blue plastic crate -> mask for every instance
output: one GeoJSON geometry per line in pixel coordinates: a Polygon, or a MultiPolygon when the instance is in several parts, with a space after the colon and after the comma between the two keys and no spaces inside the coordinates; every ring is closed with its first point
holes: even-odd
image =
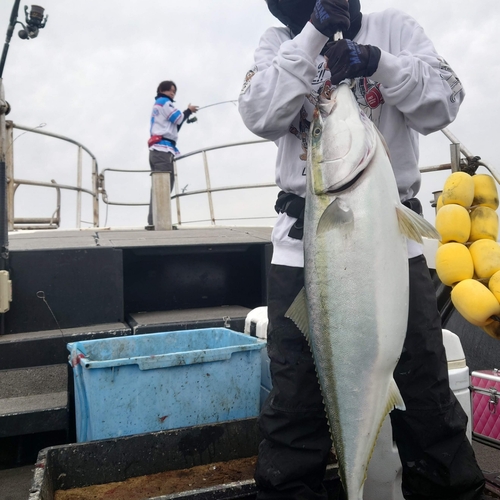
{"type": "Polygon", "coordinates": [[[70,352],[69,364],[74,368],[76,424],[78,442],[172,429],[257,416],[260,408],[261,351],[266,342],[225,328],[204,329],[167,332],[70,343],[66,346],[70,352]]]}

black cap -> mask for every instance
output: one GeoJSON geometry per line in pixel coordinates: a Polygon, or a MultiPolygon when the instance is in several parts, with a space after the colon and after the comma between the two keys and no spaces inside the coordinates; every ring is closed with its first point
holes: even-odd
{"type": "MultiPolygon", "coordinates": [[[[266,0],[269,9],[272,14],[285,25],[289,27],[294,35],[298,35],[309,20],[315,6],[316,0],[266,0]]],[[[357,33],[361,25],[360,0],[349,0],[349,8],[351,23],[351,27],[343,36],[352,40],[357,33]]]]}

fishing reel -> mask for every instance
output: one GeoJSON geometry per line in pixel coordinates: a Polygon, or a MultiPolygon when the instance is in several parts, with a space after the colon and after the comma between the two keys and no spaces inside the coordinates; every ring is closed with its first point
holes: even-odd
{"type": "Polygon", "coordinates": [[[198,121],[198,118],[195,116],[193,116],[189,118],[188,117],[187,122],[188,124],[193,123],[198,121]]]}
{"type": "Polygon", "coordinates": [[[31,10],[28,15],[28,6],[24,6],[26,22],[26,26],[21,22],[17,22],[22,25],[23,29],[18,32],[19,37],[22,39],[32,39],[37,37],[40,29],[44,28],[46,24],[48,19],[48,15],[44,17],[44,8],[40,6],[36,5],[32,5],[31,10]]]}

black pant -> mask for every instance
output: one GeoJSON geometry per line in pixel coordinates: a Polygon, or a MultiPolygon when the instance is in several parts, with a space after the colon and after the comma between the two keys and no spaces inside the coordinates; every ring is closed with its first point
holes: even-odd
{"type": "MultiPolygon", "coordinates": [[[[483,475],[476,462],[473,450],[466,436],[467,417],[449,387],[447,365],[434,287],[424,257],[410,258],[410,307],[407,333],[402,354],[394,374],[407,408],[406,412],[394,410],[391,414],[393,433],[403,465],[403,494],[407,500],[476,500],[480,498],[484,483],[483,475]]],[[[261,411],[259,423],[264,438],[260,445],[255,477],[259,489],[258,500],[278,499],[297,500],[325,500],[327,496],[322,484],[331,443],[321,395],[310,350],[305,337],[284,314],[304,284],[303,269],[273,265],[269,275],[268,298],[268,353],[270,357],[273,388],[261,411]]]]}
{"type": "MultiPolygon", "coordinates": [[[[174,157],[173,153],[161,151],[154,150],[150,150],[149,156],[149,160],[150,166],[152,172],[170,172],[170,187],[172,192],[174,184],[174,166],[173,168],[174,157]]],[[[152,205],[152,191],[151,191],[149,208],[148,219],[148,224],[153,226],[152,205]]]]}

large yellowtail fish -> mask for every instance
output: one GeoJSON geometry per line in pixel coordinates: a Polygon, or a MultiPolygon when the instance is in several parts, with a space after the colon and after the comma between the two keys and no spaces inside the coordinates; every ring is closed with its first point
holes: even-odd
{"type": "Polygon", "coordinates": [[[420,216],[401,204],[397,187],[385,144],[377,129],[359,108],[349,85],[343,82],[333,92],[330,100],[320,104],[316,110],[310,130],[307,169],[307,188],[304,226],[305,286],[286,313],[308,338],[313,354],[339,465],[340,477],[349,500],[362,500],[367,468],[382,424],[386,416],[393,408],[404,409],[404,403],[392,375],[401,353],[407,327],[409,292],[407,237],[422,242],[421,235],[440,239],[436,230],[420,216]]]}

